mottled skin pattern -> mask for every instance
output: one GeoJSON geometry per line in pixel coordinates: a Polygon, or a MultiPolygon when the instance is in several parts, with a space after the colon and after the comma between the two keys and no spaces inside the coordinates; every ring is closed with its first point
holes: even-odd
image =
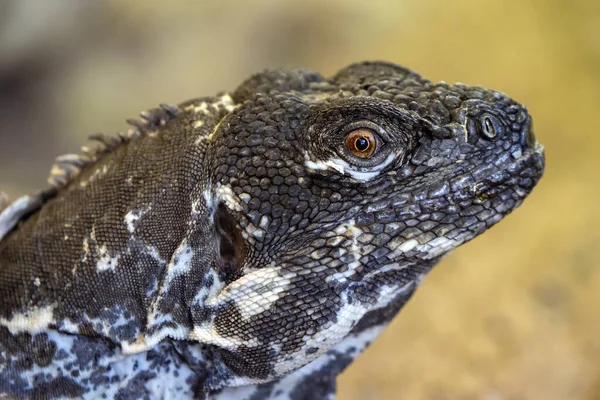
{"type": "Polygon", "coordinates": [[[370,343],[410,297],[422,278],[444,254],[482,233],[522,203],[543,174],[543,149],[534,139],[530,117],[524,107],[499,92],[460,84],[433,83],[406,68],[381,62],[351,64],[330,79],[306,70],[272,70],[253,76],[232,93],[192,100],[175,107],[163,106],[142,114],[142,119],[129,121],[135,128],[117,137],[96,136],[81,155],[60,156],[51,174],[51,188],[16,201],[0,215],[0,394],[19,398],[81,397],[131,399],[135,398],[322,399],[334,397],[336,376],[370,343]],[[375,150],[369,157],[360,157],[347,146],[347,135],[361,129],[373,135],[375,150]]]}

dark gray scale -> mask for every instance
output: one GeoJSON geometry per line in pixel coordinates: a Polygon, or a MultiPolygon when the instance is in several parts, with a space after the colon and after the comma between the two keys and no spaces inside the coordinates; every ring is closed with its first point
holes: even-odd
{"type": "Polygon", "coordinates": [[[164,106],[145,112],[128,133],[114,137],[95,135],[82,154],[59,157],[51,175],[51,188],[15,202],[0,213],[0,355],[0,391],[10,396],[159,397],[233,399],[286,398],[328,398],[335,390],[335,377],[359,355],[406,303],[429,270],[447,253],[493,226],[522,202],[543,174],[543,149],[534,139],[530,117],[525,108],[503,94],[483,88],[431,82],[406,68],[383,61],[352,64],[328,79],[307,70],[267,70],[251,77],[231,93],[191,100],[176,107],[164,106]],[[94,358],[81,353],[82,342],[92,350],[94,358]]]}

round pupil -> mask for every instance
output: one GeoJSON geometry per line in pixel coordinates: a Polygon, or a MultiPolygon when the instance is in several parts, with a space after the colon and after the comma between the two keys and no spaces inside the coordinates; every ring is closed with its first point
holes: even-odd
{"type": "Polygon", "coordinates": [[[368,149],[370,143],[369,142],[365,137],[360,137],[356,139],[355,144],[356,149],[360,151],[364,151],[368,149]]]}

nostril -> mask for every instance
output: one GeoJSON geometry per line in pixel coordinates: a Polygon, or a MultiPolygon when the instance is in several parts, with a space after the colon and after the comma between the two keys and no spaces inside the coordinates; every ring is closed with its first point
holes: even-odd
{"type": "Polygon", "coordinates": [[[521,143],[524,147],[529,148],[534,148],[536,143],[536,139],[533,128],[533,124],[530,117],[529,117],[526,123],[525,123],[521,132],[521,143]]]}

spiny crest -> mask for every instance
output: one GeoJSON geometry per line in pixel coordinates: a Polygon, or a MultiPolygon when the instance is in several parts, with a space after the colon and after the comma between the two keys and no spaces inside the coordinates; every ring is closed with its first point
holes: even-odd
{"type": "Polygon", "coordinates": [[[91,143],[81,147],[82,152],[78,154],[66,154],[56,158],[48,179],[50,186],[34,194],[21,197],[11,204],[6,193],[0,193],[0,239],[27,215],[37,210],[50,199],[56,196],[57,191],[65,186],[81,173],[84,168],[91,166],[103,156],[113,151],[121,145],[133,139],[153,132],[181,113],[183,107],[161,104],[159,108],[154,108],[140,113],[141,119],[130,119],[126,122],[134,127],[125,133],[118,133],[115,137],[99,133],[88,136],[91,143]]]}
{"type": "Polygon", "coordinates": [[[100,159],[104,155],[111,152],[122,144],[136,138],[154,131],[160,127],[165,125],[167,121],[174,119],[181,111],[180,107],[163,104],[158,108],[154,108],[140,113],[141,119],[129,119],[125,121],[133,127],[125,133],[118,133],[117,136],[110,136],[100,133],[89,136],[90,144],[81,147],[82,154],[67,154],[57,157],[54,164],[51,169],[48,181],[52,188],[60,188],[66,185],[73,179],[86,167],[91,165],[100,159]]]}

